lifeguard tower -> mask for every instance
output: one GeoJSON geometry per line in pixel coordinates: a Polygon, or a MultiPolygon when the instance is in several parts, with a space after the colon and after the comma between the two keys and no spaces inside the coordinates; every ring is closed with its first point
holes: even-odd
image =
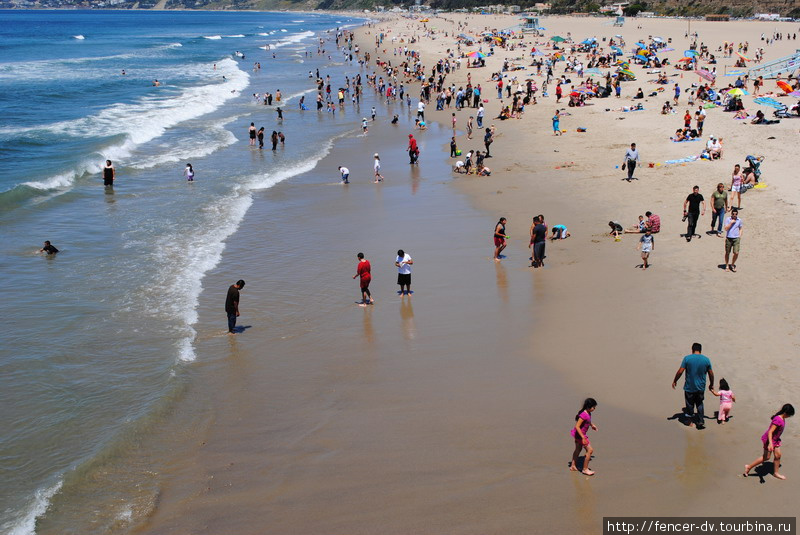
{"type": "Polygon", "coordinates": [[[539,35],[541,28],[539,25],[539,19],[537,15],[530,14],[526,14],[521,16],[522,22],[521,27],[522,33],[531,33],[535,35],[539,35]]]}
{"type": "Polygon", "coordinates": [[[623,16],[617,16],[614,23],[613,22],[613,26],[617,27],[621,27],[624,25],[625,21],[625,17],[623,16]]]}

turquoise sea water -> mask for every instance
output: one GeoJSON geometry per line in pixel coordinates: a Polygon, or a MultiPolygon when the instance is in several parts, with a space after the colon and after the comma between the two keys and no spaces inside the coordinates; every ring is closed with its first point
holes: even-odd
{"type": "Polygon", "coordinates": [[[313,106],[315,92],[307,73],[317,69],[337,80],[353,68],[328,40],[325,54],[316,54],[319,38],[333,39],[336,29],[361,24],[359,20],[330,15],[281,13],[42,11],[1,11],[0,20],[0,257],[3,321],[0,333],[0,427],[0,533],[34,533],[39,518],[59,492],[80,493],[81,478],[74,475],[125,441],[150,414],[169,405],[183,387],[182,375],[194,362],[196,308],[204,274],[218,263],[226,239],[235,231],[251,203],[252,194],[312,168],[330,148],[332,138],[357,129],[359,116],[299,111],[297,102],[303,93],[313,106]],[[251,122],[286,134],[287,146],[274,152],[247,147],[247,128],[251,122]],[[279,123],[274,108],[257,103],[251,95],[280,89],[284,97],[286,123],[279,123]],[[106,159],[114,161],[118,179],[112,192],[104,190],[99,170],[106,159]],[[53,258],[35,253],[47,239],[62,251],[53,258]],[[188,161],[195,167],[196,181],[189,185],[181,173],[188,161]]]}

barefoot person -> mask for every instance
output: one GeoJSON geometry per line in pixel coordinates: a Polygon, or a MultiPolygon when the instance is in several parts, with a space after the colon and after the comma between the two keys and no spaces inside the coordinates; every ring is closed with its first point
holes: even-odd
{"type": "Polygon", "coordinates": [[[696,425],[697,429],[704,429],[704,397],[706,374],[709,378],[709,390],[714,388],[714,375],[710,359],[702,354],[702,347],[700,343],[693,343],[692,348],[692,354],[684,357],[672,383],[673,391],[685,370],[686,374],[684,388],[685,401],[684,416],[690,420],[690,426],[696,425]],[[695,415],[695,406],[697,411],[695,415]]]}
{"type": "Polygon", "coordinates": [[[362,301],[358,304],[364,306],[375,303],[371,298],[369,287],[371,280],[371,266],[368,260],[366,260],[363,253],[359,252],[357,255],[358,261],[357,268],[357,272],[353,277],[353,279],[360,277],[360,288],[362,295],[362,301]]]}
{"type": "Polygon", "coordinates": [[[495,261],[500,261],[501,259],[500,253],[506,248],[506,243],[507,237],[505,227],[507,220],[505,217],[501,217],[495,227],[493,238],[495,247],[494,258],[495,261]]]}
{"type": "Polygon", "coordinates": [[[105,187],[113,187],[114,182],[116,177],[116,172],[111,160],[107,160],[103,169],[103,178],[105,187]]]}
{"type": "Polygon", "coordinates": [[[724,229],[725,231],[725,271],[736,272],[736,262],[738,258],[740,249],[740,241],[742,233],[742,220],[738,218],[738,211],[734,207],[731,211],[730,217],[726,218],[724,229]],[[731,252],[733,253],[732,262],[729,262],[731,252]]]}
{"type": "Polygon", "coordinates": [[[576,422],[570,433],[574,440],[575,447],[570,468],[571,471],[578,471],[578,462],[581,449],[585,449],[585,455],[581,473],[588,476],[592,476],[596,473],[588,468],[594,450],[591,445],[588,436],[588,431],[591,426],[592,430],[597,431],[597,426],[591,422],[591,415],[596,408],[597,404],[596,400],[592,398],[586,398],[581,409],[575,417],[576,422]]]}
{"type": "Polygon", "coordinates": [[[625,152],[624,160],[622,165],[622,169],[624,172],[627,168],[627,178],[626,180],[630,182],[634,177],[634,172],[638,162],[640,161],[639,153],[636,148],[636,144],[632,143],[629,149],[625,152]]]}
{"type": "Polygon", "coordinates": [[[410,290],[412,266],[414,262],[410,256],[402,250],[398,250],[395,265],[398,269],[398,278],[397,283],[400,287],[399,293],[402,295],[411,295],[411,290],[410,290]]]}
{"type": "Polygon", "coordinates": [[[239,291],[245,286],[245,280],[238,280],[237,282],[229,287],[226,298],[225,309],[228,319],[228,334],[232,335],[236,334],[236,327],[237,317],[240,316],[239,308],[240,295],[239,291]]]}
{"type": "Polygon", "coordinates": [[[645,234],[640,237],[639,248],[641,252],[641,257],[643,262],[642,269],[647,269],[649,266],[649,262],[648,264],[650,254],[654,249],[654,238],[649,227],[645,229],[645,234]]]}
{"type": "Polygon", "coordinates": [[[533,226],[531,230],[531,238],[532,258],[531,267],[537,268],[543,266],[543,261],[545,257],[545,250],[547,235],[547,229],[542,216],[536,216],[533,221],[533,226]]]}
{"type": "Polygon", "coordinates": [[[745,465],[743,476],[747,477],[753,468],[769,460],[771,456],[774,456],[773,463],[773,476],[781,480],[786,480],[785,476],[779,473],[781,461],[781,437],[785,427],[785,419],[794,415],[795,413],[794,407],[790,404],[785,404],[771,419],[770,425],[766,432],[762,435],[761,439],[763,447],[763,454],[752,463],[745,465]]]}
{"type": "Polygon", "coordinates": [[[383,180],[384,176],[380,174],[381,167],[381,163],[379,154],[375,152],[374,157],[374,164],[373,164],[375,176],[374,182],[377,183],[383,180]]]}

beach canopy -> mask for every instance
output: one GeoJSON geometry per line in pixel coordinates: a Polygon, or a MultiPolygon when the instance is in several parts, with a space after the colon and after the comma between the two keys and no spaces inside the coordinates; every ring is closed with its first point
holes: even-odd
{"type": "Polygon", "coordinates": [[[698,76],[710,82],[714,81],[716,77],[714,74],[707,70],[703,69],[698,69],[694,71],[698,76]]]}
{"type": "Polygon", "coordinates": [[[560,36],[556,35],[556,36],[550,38],[550,40],[557,43],[566,41],[566,39],[560,36]]]}
{"type": "Polygon", "coordinates": [[[693,50],[685,50],[684,52],[684,56],[687,57],[695,57],[699,55],[697,51],[693,50]]]}

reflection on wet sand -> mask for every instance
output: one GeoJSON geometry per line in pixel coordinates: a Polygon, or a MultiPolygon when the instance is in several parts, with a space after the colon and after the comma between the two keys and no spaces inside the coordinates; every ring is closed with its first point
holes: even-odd
{"type": "Polygon", "coordinates": [[[414,319],[414,315],[412,303],[410,296],[408,298],[404,297],[401,299],[400,312],[403,330],[403,336],[408,341],[413,341],[416,337],[417,333],[414,319]]]}
{"type": "Polygon", "coordinates": [[[501,299],[503,303],[508,304],[509,300],[508,289],[508,281],[505,266],[502,265],[502,262],[495,262],[496,273],[498,294],[501,299]]]}

